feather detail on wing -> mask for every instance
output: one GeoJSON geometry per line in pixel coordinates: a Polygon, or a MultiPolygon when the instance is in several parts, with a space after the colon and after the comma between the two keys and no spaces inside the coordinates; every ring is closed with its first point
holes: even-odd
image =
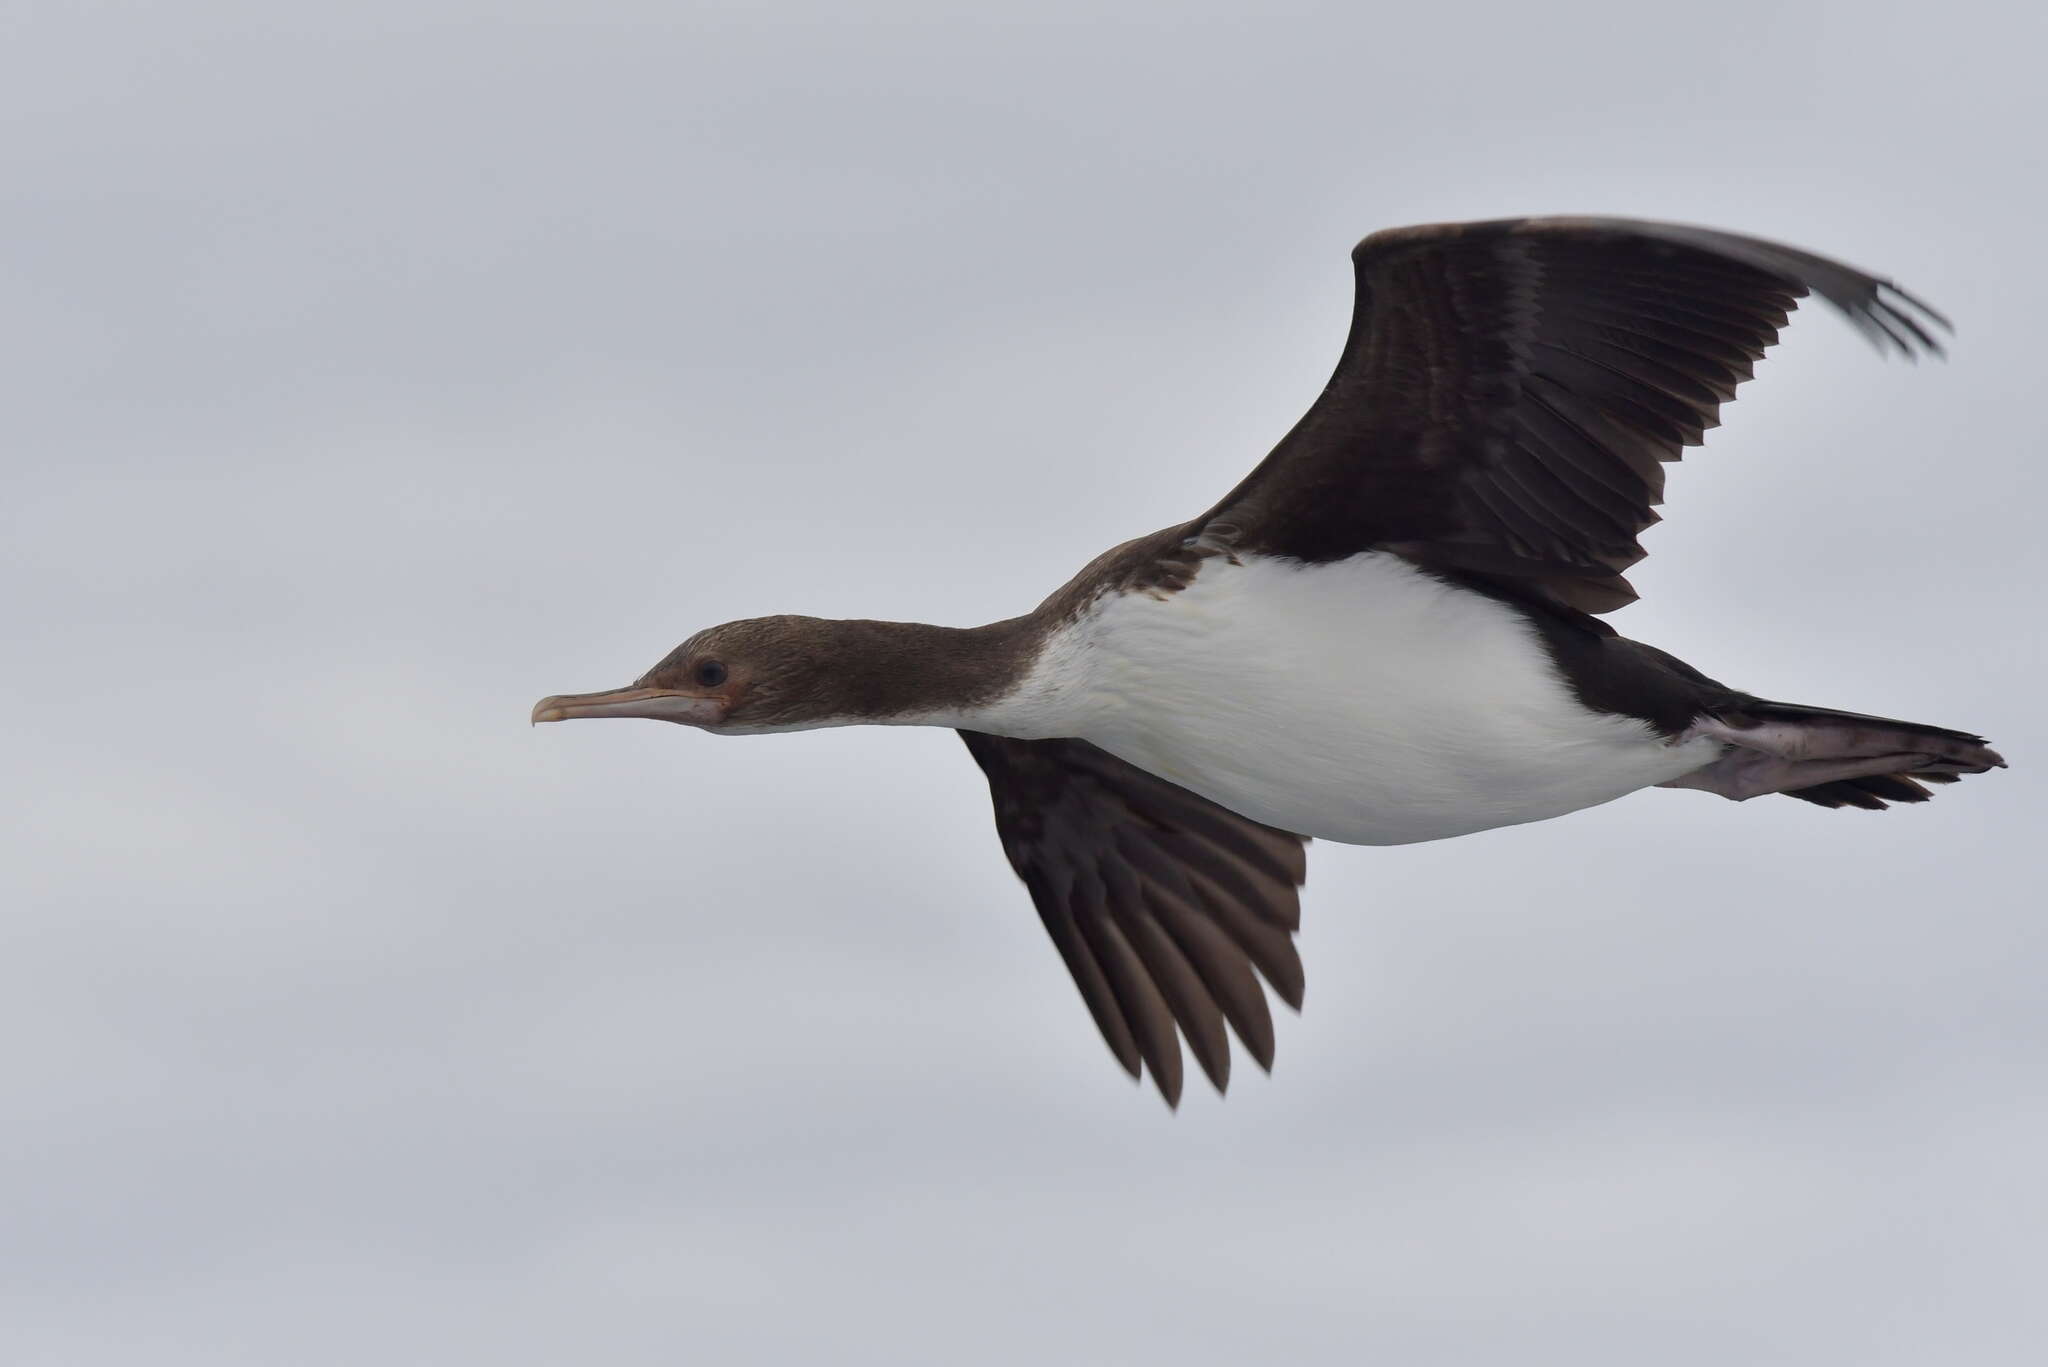
{"type": "Polygon", "coordinates": [[[1270,1069],[1275,1047],[1273,1024],[1259,978],[1295,1009],[1301,1005],[1304,973],[1291,937],[1299,921],[1298,888],[1305,876],[1304,838],[1254,822],[1077,739],[1019,740],[962,730],[961,736],[989,780],[999,838],[1113,1055],[1134,1078],[1147,1070],[1169,1105],[1177,1104],[1182,1087],[1181,1036],[1219,1092],[1227,1086],[1230,1064],[1226,1024],[1261,1067],[1270,1069]]]}
{"type": "Polygon", "coordinates": [[[1807,292],[1818,292],[1884,349],[1937,355],[1942,316],[1887,281],[1801,250],[1711,229],[1619,219],[1541,218],[1396,229],[1371,235],[1355,249],[1356,295],[1351,335],[1325,392],[1270,456],[1196,526],[1238,548],[1322,562],[1380,547],[1430,566],[1489,577],[1583,612],[1608,612],[1635,597],[1622,573],[1645,554],[1638,540],[1663,498],[1663,466],[1700,441],[1807,292]]]}

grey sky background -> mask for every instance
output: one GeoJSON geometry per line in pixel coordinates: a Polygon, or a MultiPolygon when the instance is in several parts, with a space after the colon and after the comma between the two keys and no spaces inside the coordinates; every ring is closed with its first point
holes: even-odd
{"type": "Polygon", "coordinates": [[[13,4],[0,11],[0,342],[7,806],[0,837],[0,1360],[29,1367],[421,1363],[1124,1363],[1997,1364],[2039,1361],[2048,1137],[2042,888],[2039,346],[2043,18],[2035,7],[1861,3],[1364,7],[519,4],[13,4]],[[1346,326],[1349,244],[1374,227],[1457,217],[1592,211],[1679,218],[1783,238],[1898,277],[1959,321],[1951,365],[1891,366],[1815,307],[1673,484],[1622,629],[1758,692],[1986,731],[2017,766],[1883,816],[1657,791],[1556,822],[1401,850],[1316,847],[1305,905],[1308,1012],[1282,1021],[1278,1070],[1168,1112],[1113,1067],[993,839],[981,777],[948,733],[856,730],[730,741],[637,722],[527,730],[536,696],[625,683],[698,626],[767,611],[977,622],[1021,611],[1108,543],[1197,512],[1264,453],[1320,388],[1346,326]]]}

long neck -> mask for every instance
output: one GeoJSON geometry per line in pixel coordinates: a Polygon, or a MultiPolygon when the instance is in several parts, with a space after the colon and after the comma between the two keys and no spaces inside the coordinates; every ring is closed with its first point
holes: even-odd
{"type": "Polygon", "coordinates": [[[880,724],[928,725],[972,728],[1007,695],[1013,693],[1037,656],[1041,630],[1034,619],[1026,617],[966,629],[910,622],[859,620],[833,622],[836,694],[848,714],[880,724]]]}

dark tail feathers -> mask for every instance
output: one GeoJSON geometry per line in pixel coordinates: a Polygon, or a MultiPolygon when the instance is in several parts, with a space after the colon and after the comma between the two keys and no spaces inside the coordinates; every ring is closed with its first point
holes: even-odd
{"type": "Polygon", "coordinates": [[[1839,778],[1810,786],[1782,790],[1785,795],[1825,807],[1882,810],[1892,803],[1921,803],[1933,796],[1925,784],[1955,784],[1962,776],[2005,767],[2005,761],[1979,736],[1963,731],[1831,709],[1759,700],[1722,719],[1740,727],[1745,720],[1759,727],[1774,723],[1795,727],[1808,746],[1801,758],[1822,759],[1909,753],[1923,762],[1898,771],[1839,778]]]}

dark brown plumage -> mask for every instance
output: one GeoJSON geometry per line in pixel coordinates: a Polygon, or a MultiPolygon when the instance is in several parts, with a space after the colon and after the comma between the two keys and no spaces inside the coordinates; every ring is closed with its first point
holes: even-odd
{"type": "Polygon", "coordinates": [[[1305,982],[1292,937],[1299,924],[1298,888],[1305,879],[1304,838],[1253,822],[1077,739],[1019,740],[962,730],[961,736],[990,782],[1000,840],[1115,1057],[1134,1078],[1147,1068],[1169,1104],[1177,1103],[1183,1082],[1176,1024],[1217,1089],[1227,1086],[1230,1059],[1225,1020],[1261,1067],[1271,1069],[1275,1044],[1272,1022],[1254,968],[1289,1005],[1299,1009],[1305,982]]]}
{"type": "MultiPolygon", "coordinates": [[[[1305,838],[1243,816],[1078,737],[1075,715],[995,716],[1051,643],[1110,599],[1174,601],[1215,563],[1409,562],[1441,582],[1511,605],[1529,628],[1528,678],[1549,691],[1561,680],[1587,717],[1640,719],[1643,746],[1721,744],[1721,758],[1641,781],[1737,798],[1780,792],[1820,806],[1876,808],[1928,800],[1927,787],[2004,763],[1980,738],[1960,731],[1767,700],[1722,684],[1659,649],[1625,639],[1596,617],[1634,599],[1626,578],[1663,496],[1663,466],[1698,444],[1806,293],[1820,293],[1884,349],[1936,355],[1941,316],[1887,281],[1791,247],[1703,228],[1605,218],[1530,218],[1397,229],[1368,236],[1353,252],[1357,292],[1348,340],[1325,391],[1261,464],[1204,515],[1105,551],[1030,614],[970,629],[776,616],[730,623],[695,635],[630,688],[543,699],[534,719],[642,715],[730,733],[876,721],[1002,729],[959,731],[989,782],[1000,840],[1114,1056],[1134,1077],[1149,1072],[1170,1105],[1182,1094],[1181,1037],[1219,1091],[1229,1078],[1231,1030],[1262,1068],[1273,1062],[1274,1026],[1260,981],[1298,1009],[1304,981],[1295,945],[1305,838]]],[[[1292,747],[1280,788],[1345,732],[1371,733],[1379,694],[1317,730],[1284,724],[1263,735],[1240,707],[1230,736],[1254,741],[1205,786],[1222,799],[1282,746],[1292,747]]],[[[1346,758],[1309,806],[1265,806],[1308,830],[1378,844],[1384,831],[1316,825],[1348,800],[1358,766],[1346,758]]],[[[1302,628],[1321,644],[1346,631],[1342,606],[1302,628]]],[[[1446,770],[1486,777],[1486,759],[1451,751],[1446,770]]],[[[1414,784],[1389,791],[1378,811],[1406,817],[1414,784]]],[[[1197,638],[1171,677],[1206,667],[1207,641],[1197,638]]],[[[1472,676],[1453,648],[1432,688],[1472,676]]],[[[1386,753],[1443,739],[1402,736],[1386,753]]],[[[1466,805],[1483,809],[1496,795],[1474,789],[1466,805]]],[[[1343,695],[1350,674],[1318,680],[1343,695]]]]}
{"type": "Polygon", "coordinates": [[[1600,614],[1634,599],[1623,572],[1645,554],[1636,537],[1656,520],[1665,464],[1699,443],[1808,291],[1818,291],[1875,340],[1908,356],[1941,351],[1930,329],[1947,321],[1889,282],[1806,252],[1739,235],[1686,226],[1602,218],[1535,218],[1393,229],[1368,236],[1353,253],[1357,292],[1349,339],[1323,395],[1268,457],[1200,523],[1211,537],[1243,549],[1325,562],[1372,548],[1392,549],[1426,566],[1510,580],[1563,606],[1600,614]]]}
{"type": "MultiPolygon", "coordinates": [[[[1040,610],[1054,620],[1073,614],[1085,597],[1118,588],[1173,592],[1202,556],[1262,552],[1316,563],[1383,548],[1528,610],[1562,673],[1589,708],[1638,716],[1674,736],[1704,710],[1739,715],[1759,698],[1724,686],[1659,650],[1618,636],[1595,617],[1636,597],[1621,573],[1645,555],[1636,537],[1659,519],[1664,465],[1701,440],[1806,293],[1817,290],[1877,342],[1910,357],[1941,350],[1929,329],[1947,320],[1891,283],[1797,249],[1716,230],[1628,220],[1558,217],[1400,228],[1370,235],[1352,252],[1357,288],[1350,334],[1331,380],[1311,410],[1248,477],[1203,517],[1106,552],[1040,610]]],[[[1186,964],[1152,941],[1159,897],[1172,894],[1179,925],[1207,927],[1207,944],[1238,944],[1213,932],[1225,923],[1253,930],[1296,987],[1288,1002],[1299,1007],[1299,962],[1285,938],[1299,918],[1294,886],[1274,876],[1219,904],[1215,884],[1174,888],[1175,856],[1203,840],[1179,823],[1225,824],[1275,844],[1300,838],[1253,823],[1077,740],[1019,741],[962,732],[991,786],[1000,838],[1117,1059],[1135,1077],[1144,1063],[1171,1104],[1182,1090],[1175,1020],[1219,1090],[1229,1070],[1213,1003],[1187,984],[1186,964]],[[1120,844],[1146,831],[1148,876],[1116,882],[1120,844]]],[[[1929,796],[1912,777],[1883,774],[1791,791],[1807,803],[1876,809],[1929,796]]],[[[1256,1042],[1230,1017],[1261,1066],[1271,1065],[1270,1023],[1256,1042]]],[[[1219,949],[1205,980],[1233,961],[1219,949]]],[[[1918,779],[1953,783],[1954,775],[1920,772],[1918,779]]]]}

